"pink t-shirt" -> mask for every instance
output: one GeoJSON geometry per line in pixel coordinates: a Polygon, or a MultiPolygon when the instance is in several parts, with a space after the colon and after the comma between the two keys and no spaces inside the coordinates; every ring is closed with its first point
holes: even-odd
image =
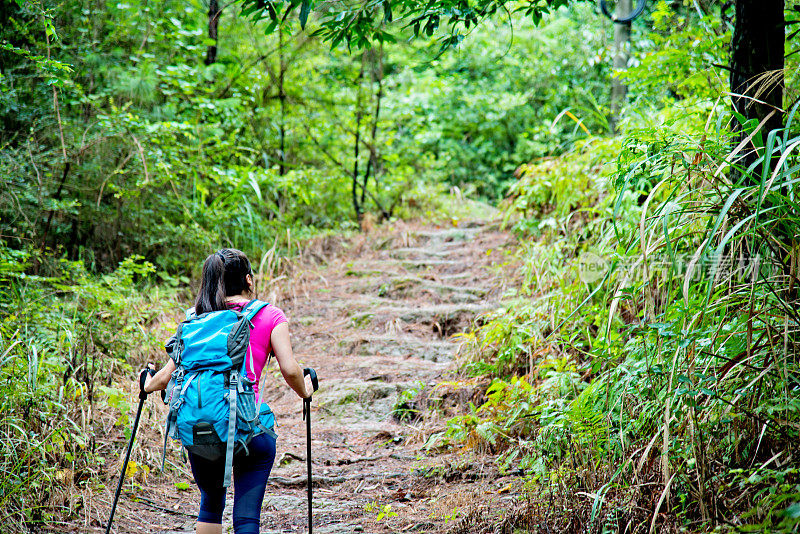
{"type": "MultiPolygon", "coordinates": [[[[255,381],[254,390],[256,394],[256,403],[259,402],[258,384],[269,355],[272,351],[271,344],[271,333],[276,326],[288,321],[283,311],[278,307],[268,304],[259,311],[252,319],[253,328],[250,335],[250,340],[245,365],[249,379],[255,381]]],[[[241,311],[246,303],[230,303],[228,308],[234,308],[241,311]]]]}

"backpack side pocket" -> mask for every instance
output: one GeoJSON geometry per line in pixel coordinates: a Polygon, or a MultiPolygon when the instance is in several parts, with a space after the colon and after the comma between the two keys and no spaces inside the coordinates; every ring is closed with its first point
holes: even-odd
{"type": "MultiPolygon", "coordinates": [[[[247,436],[253,432],[256,421],[256,415],[255,396],[253,388],[255,382],[248,379],[246,375],[241,375],[240,380],[241,385],[237,397],[237,431],[241,434],[247,436]]],[[[248,436],[247,441],[250,441],[248,436]]]]}
{"type": "Polygon", "coordinates": [[[267,403],[262,403],[259,415],[258,426],[256,430],[256,434],[262,433],[266,433],[277,440],[277,434],[275,431],[275,417],[273,412],[267,403]]]}

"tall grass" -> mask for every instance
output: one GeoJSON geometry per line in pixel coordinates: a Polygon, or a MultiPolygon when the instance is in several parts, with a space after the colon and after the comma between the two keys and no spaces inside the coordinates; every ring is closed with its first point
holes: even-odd
{"type": "Polygon", "coordinates": [[[790,532],[800,530],[800,324],[798,296],[798,250],[800,227],[797,193],[799,137],[794,137],[793,112],[784,130],[761,136],[751,128],[750,143],[732,149],[730,134],[709,120],[704,131],[687,135],[680,125],[630,131],[615,151],[614,141],[596,141],[557,162],[532,164],[518,184],[506,210],[521,235],[518,297],[490,317],[467,339],[464,370],[496,377],[485,403],[470,417],[454,420],[440,441],[471,439],[501,453],[501,466],[525,468],[538,488],[569,496],[576,523],[585,531],[668,531],[683,526],[696,530],[711,528],[790,532]],[[744,149],[757,149],[758,157],[745,169],[738,162],[744,149]],[[601,166],[610,150],[617,152],[616,169],[601,166]],[[542,185],[562,184],[543,196],[542,185]]]}
{"type": "Polygon", "coordinates": [[[37,251],[19,251],[0,246],[0,437],[0,524],[4,533],[34,530],[53,522],[73,519],[86,512],[82,496],[102,484],[116,467],[112,462],[105,466],[97,451],[106,445],[102,421],[112,417],[110,426],[121,432],[127,424],[129,380],[144,362],[160,352],[161,336],[157,325],[175,295],[146,284],[153,267],[139,258],[126,259],[113,273],[100,277],[87,274],[81,262],[68,262],[39,256],[37,251]],[[40,262],[38,271],[50,273],[47,277],[26,275],[34,261],[40,262]]]}

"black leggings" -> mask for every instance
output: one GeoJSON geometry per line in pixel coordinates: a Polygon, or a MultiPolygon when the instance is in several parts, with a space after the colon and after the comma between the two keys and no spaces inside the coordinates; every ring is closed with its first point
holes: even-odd
{"type": "MultiPolygon", "coordinates": [[[[239,534],[259,534],[260,512],[268,478],[275,459],[276,449],[276,439],[266,434],[261,434],[252,438],[248,447],[249,454],[240,453],[234,457],[233,470],[234,496],[233,519],[234,533],[239,534]]],[[[224,460],[211,461],[189,453],[189,458],[194,478],[201,492],[200,510],[198,516],[198,522],[221,524],[225,504],[226,492],[223,486],[224,460]]]]}

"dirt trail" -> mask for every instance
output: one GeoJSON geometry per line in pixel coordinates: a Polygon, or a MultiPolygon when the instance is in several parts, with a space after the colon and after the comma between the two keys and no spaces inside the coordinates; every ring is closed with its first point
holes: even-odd
{"type": "MultiPolygon", "coordinates": [[[[447,228],[401,224],[349,242],[321,242],[318,256],[325,257],[320,266],[295,266],[295,280],[282,298],[272,294],[290,319],[294,349],[300,364],[317,369],[322,385],[312,404],[315,531],[320,534],[362,532],[436,532],[472,505],[477,495],[483,503],[498,496],[506,482],[480,461],[461,454],[427,455],[422,447],[433,425],[398,420],[397,406],[408,409],[404,415],[413,415],[414,404],[407,401],[418,391],[431,389],[452,374],[452,361],[459,344],[450,336],[467,328],[476,315],[494,307],[501,289],[493,265],[501,262],[510,237],[491,222],[473,221],[447,228]]],[[[306,532],[305,426],[301,418],[301,402],[290,392],[272,363],[265,390],[266,398],[278,416],[278,454],[262,512],[262,533],[306,532]]],[[[192,532],[199,498],[194,486],[184,491],[175,490],[175,481],[192,481],[178,454],[170,452],[173,468],[164,475],[156,473],[123,495],[115,524],[115,532],[192,532]]],[[[146,417],[139,450],[140,461],[154,465],[161,452],[158,433],[159,407],[146,417]]],[[[97,502],[99,518],[107,501],[97,502]]],[[[230,526],[231,498],[225,512],[230,526]]]]}

